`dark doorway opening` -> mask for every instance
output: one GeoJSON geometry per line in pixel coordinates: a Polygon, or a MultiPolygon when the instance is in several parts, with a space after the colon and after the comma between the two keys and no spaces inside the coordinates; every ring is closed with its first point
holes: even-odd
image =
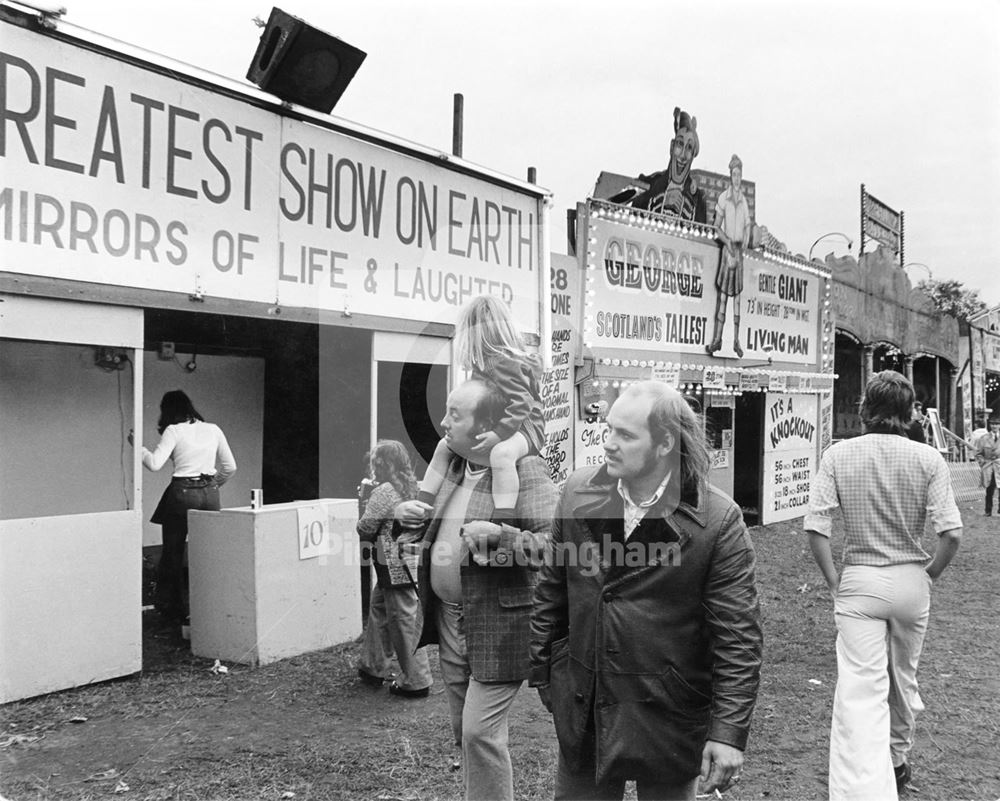
{"type": "Polygon", "coordinates": [[[734,420],[735,441],[734,446],[734,500],[741,506],[747,524],[756,524],[760,520],[761,476],[761,468],[763,449],[763,416],[764,394],[759,392],[748,392],[736,397],[734,420]]]}

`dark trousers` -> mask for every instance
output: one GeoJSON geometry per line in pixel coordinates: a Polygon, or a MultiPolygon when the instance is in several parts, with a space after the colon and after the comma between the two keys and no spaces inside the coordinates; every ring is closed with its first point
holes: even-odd
{"type": "Polygon", "coordinates": [[[164,617],[173,622],[183,622],[189,615],[188,594],[188,579],[184,561],[188,530],[187,511],[191,509],[216,511],[220,509],[219,490],[213,477],[208,475],[197,478],[174,478],[165,491],[150,521],[161,525],[163,542],[157,577],[155,606],[164,617]]]}
{"type": "Polygon", "coordinates": [[[991,473],[991,478],[990,482],[986,488],[985,503],[985,512],[988,516],[992,514],[993,506],[993,496],[997,486],[996,477],[995,473],[991,473]]]}
{"type": "MultiPolygon", "coordinates": [[[[571,772],[561,753],[559,756],[554,798],[558,801],[621,801],[625,788],[625,779],[609,779],[599,784],[595,781],[593,764],[589,765],[579,773],[571,772]]],[[[639,801],[693,801],[696,797],[697,778],[679,785],[639,780],[635,783],[639,801]]]]}
{"type": "Polygon", "coordinates": [[[164,617],[173,622],[181,622],[188,617],[188,578],[185,563],[186,538],[188,534],[186,516],[180,517],[173,516],[162,524],[162,546],[157,576],[155,606],[164,617]]]}

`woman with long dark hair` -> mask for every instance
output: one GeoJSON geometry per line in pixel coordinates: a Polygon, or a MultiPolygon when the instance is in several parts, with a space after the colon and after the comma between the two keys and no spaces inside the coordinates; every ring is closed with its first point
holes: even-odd
{"type": "Polygon", "coordinates": [[[356,528],[362,540],[376,543],[376,585],[371,596],[367,626],[358,669],[358,676],[368,685],[381,686],[388,676],[391,654],[395,652],[401,672],[389,686],[389,693],[407,698],[422,698],[428,695],[432,680],[428,659],[424,648],[416,650],[420,632],[419,602],[413,572],[400,554],[397,542],[392,538],[393,516],[397,504],[417,497],[418,486],[406,448],[396,440],[379,440],[369,455],[370,467],[376,485],[356,528]]]}
{"type": "Polygon", "coordinates": [[[173,464],[173,478],[163,494],[150,522],[161,525],[163,542],[158,572],[155,605],[162,616],[171,624],[183,624],[188,616],[185,574],[183,563],[188,530],[187,513],[189,509],[220,510],[219,487],[236,472],[236,463],[224,433],[217,425],[205,422],[183,390],[166,392],[161,400],[158,428],[161,438],[153,452],[142,447],[142,460],[145,467],[158,472],[169,459],[173,464]]]}

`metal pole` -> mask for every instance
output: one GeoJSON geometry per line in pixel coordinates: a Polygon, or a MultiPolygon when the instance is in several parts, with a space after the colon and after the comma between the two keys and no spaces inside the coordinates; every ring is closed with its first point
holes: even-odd
{"type": "Polygon", "coordinates": [[[975,430],[976,422],[975,384],[975,358],[973,336],[973,327],[971,323],[967,323],[968,327],[969,351],[970,381],[970,415],[972,428],[975,430]]]}
{"type": "Polygon", "coordinates": [[[899,237],[900,249],[899,253],[900,261],[899,263],[901,268],[905,263],[905,219],[904,212],[900,210],[900,233],[899,237]]]}
{"type": "Polygon", "coordinates": [[[463,154],[463,130],[464,108],[464,96],[460,93],[454,93],[453,120],[453,135],[452,154],[457,157],[461,158],[463,154]]]}
{"type": "Polygon", "coordinates": [[[865,186],[862,182],[861,187],[861,193],[860,236],[859,261],[865,250],[865,197],[866,195],[865,186]]]}

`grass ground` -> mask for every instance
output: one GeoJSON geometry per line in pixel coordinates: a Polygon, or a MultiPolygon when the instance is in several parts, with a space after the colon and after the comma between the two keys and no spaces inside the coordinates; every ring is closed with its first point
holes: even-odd
{"type": "MultiPolygon", "coordinates": [[[[211,672],[212,662],[192,657],[180,639],[155,637],[151,619],[146,630],[143,674],[0,707],[0,794],[13,801],[123,799],[150,801],[354,799],[424,801],[461,798],[460,774],[450,769],[452,758],[446,704],[439,678],[427,700],[405,700],[363,686],[355,679],[356,642],[255,669],[232,665],[227,675],[211,672]]],[[[931,623],[920,671],[921,691],[928,710],[920,719],[914,754],[912,799],[999,799],[1000,790],[1000,518],[983,519],[977,504],[962,504],[967,531],[956,562],[934,587],[931,623]]],[[[796,523],[754,528],[766,642],[761,692],[741,785],[723,795],[727,799],[825,799],[828,729],[835,675],[832,603],[796,523]]],[[[512,713],[511,740],[517,799],[551,799],[555,743],[551,720],[532,690],[520,692],[512,713]]]]}

